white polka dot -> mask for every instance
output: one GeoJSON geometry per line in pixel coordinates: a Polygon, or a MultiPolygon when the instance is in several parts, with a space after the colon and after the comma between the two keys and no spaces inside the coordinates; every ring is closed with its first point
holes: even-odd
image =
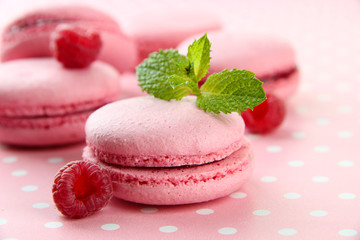
{"type": "Polygon", "coordinates": [[[341,73],[345,73],[349,71],[349,66],[345,64],[337,64],[336,66],[338,71],[341,73]]]}
{"type": "Polygon", "coordinates": [[[237,233],[237,229],[235,228],[229,227],[225,227],[220,229],[219,228],[218,233],[225,235],[232,235],[236,233],[237,233]]]}
{"type": "Polygon", "coordinates": [[[321,146],[316,146],[314,149],[315,152],[320,152],[318,153],[322,152],[320,153],[327,152],[331,149],[329,148],[331,147],[323,145],[321,146]]]}
{"type": "Polygon", "coordinates": [[[297,108],[295,109],[298,114],[305,114],[309,112],[309,111],[308,107],[302,106],[297,106],[299,107],[295,107],[297,108]]]}
{"type": "Polygon", "coordinates": [[[53,158],[49,158],[48,161],[50,163],[62,163],[63,162],[63,158],[59,157],[51,157],[53,158]]]}
{"type": "Polygon", "coordinates": [[[336,86],[335,85],[335,89],[342,93],[347,92],[351,90],[351,86],[347,83],[342,83],[340,84],[336,86]]]}
{"type": "Polygon", "coordinates": [[[247,197],[247,194],[243,192],[233,192],[235,193],[232,193],[231,192],[230,197],[235,199],[239,199],[247,197]]]}
{"type": "Polygon", "coordinates": [[[329,215],[328,214],[326,211],[318,210],[313,210],[315,211],[311,211],[310,214],[312,216],[320,217],[325,216],[329,215]]]}
{"type": "Polygon", "coordinates": [[[175,232],[179,229],[175,226],[163,226],[159,228],[159,230],[160,232],[169,233],[175,232]]]}
{"type": "Polygon", "coordinates": [[[11,173],[13,177],[14,176],[23,176],[27,174],[27,171],[25,170],[17,170],[15,171],[14,171],[11,173]]]}
{"type": "Polygon", "coordinates": [[[158,211],[158,209],[153,207],[146,207],[148,208],[144,208],[140,209],[141,212],[146,213],[153,213],[158,211]]]}
{"type": "Polygon", "coordinates": [[[339,113],[347,113],[351,112],[352,108],[351,106],[347,105],[341,105],[343,106],[339,106],[337,109],[339,113]]]}
{"type": "Polygon", "coordinates": [[[59,222],[49,222],[45,224],[45,227],[48,228],[58,228],[63,226],[63,223],[59,222]]]}
{"type": "Polygon", "coordinates": [[[50,205],[46,203],[35,203],[37,204],[33,204],[32,207],[37,209],[41,209],[48,208],[50,205]]]}
{"type": "Polygon", "coordinates": [[[352,199],[356,198],[356,195],[351,193],[342,193],[338,195],[339,198],[344,199],[352,199]]]}
{"type": "MultiPolygon", "coordinates": [[[[324,57],[322,57],[318,59],[318,63],[321,65],[327,65],[332,62],[332,59],[326,56],[324,57]]],[[[326,81],[324,80],[329,80],[329,78],[320,78],[317,80],[326,81]]]]}
{"type": "Polygon", "coordinates": [[[326,82],[330,80],[332,76],[331,75],[331,74],[325,72],[321,72],[323,73],[318,74],[317,79],[322,82],[326,82]]]}
{"type": "Polygon", "coordinates": [[[324,125],[328,125],[330,122],[330,120],[326,118],[321,118],[316,120],[316,124],[321,126],[324,125]]]}
{"type": "Polygon", "coordinates": [[[13,163],[17,161],[17,157],[13,156],[8,156],[10,157],[4,157],[3,160],[4,163],[13,163]]]}
{"type": "Polygon", "coordinates": [[[261,178],[261,181],[264,182],[273,182],[277,181],[277,178],[273,176],[265,176],[261,178]]]}
{"type": "Polygon", "coordinates": [[[281,235],[287,236],[291,236],[297,234],[297,231],[295,229],[289,228],[285,228],[280,230],[277,232],[281,235]]]}
{"type": "Polygon", "coordinates": [[[196,211],[197,214],[202,215],[209,215],[215,212],[213,211],[215,210],[209,209],[200,209],[196,211]]]}
{"type": "Polygon", "coordinates": [[[313,85],[305,83],[303,83],[302,85],[301,83],[300,90],[300,91],[305,92],[311,92],[313,89],[313,85]]]}
{"type": "Polygon", "coordinates": [[[270,214],[271,212],[268,210],[257,210],[253,211],[253,214],[257,216],[266,216],[270,214]]]}
{"type": "Polygon", "coordinates": [[[284,197],[287,199],[297,199],[301,197],[301,195],[297,193],[287,193],[283,195],[285,196],[284,197]]]}
{"type": "Polygon", "coordinates": [[[102,229],[108,231],[113,231],[118,229],[121,227],[117,224],[113,224],[112,223],[108,224],[105,224],[101,226],[102,229]]]}
{"type": "Polygon", "coordinates": [[[292,135],[293,138],[298,139],[305,138],[306,136],[307,135],[303,132],[293,132],[292,135]]]}
{"type": "Polygon", "coordinates": [[[22,187],[21,190],[27,192],[35,191],[39,188],[37,186],[33,185],[29,185],[22,187]]]}
{"type": "Polygon", "coordinates": [[[304,163],[303,161],[295,160],[297,161],[292,161],[288,162],[288,165],[292,167],[301,167],[305,164],[304,163]]]}
{"type": "Polygon", "coordinates": [[[262,136],[259,134],[249,134],[251,133],[247,134],[247,136],[248,138],[253,140],[258,139],[262,136]]]}
{"type": "Polygon", "coordinates": [[[3,225],[7,223],[8,221],[6,219],[0,218],[0,225],[3,225]]]}
{"type": "Polygon", "coordinates": [[[340,230],[339,233],[338,231],[339,235],[348,237],[355,236],[359,233],[355,230],[353,229],[342,229],[344,230],[340,230]]]}
{"type": "Polygon", "coordinates": [[[282,151],[282,147],[280,146],[268,146],[266,150],[269,152],[281,152],[282,151]]]}
{"type": "Polygon", "coordinates": [[[323,94],[321,94],[317,96],[318,100],[321,102],[327,102],[331,101],[331,96],[329,95],[323,94]]]}
{"type": "Polygon", "coordinates": [[[354,166],[354,162],[350,161],[342,161],[338,162],[338,165],[342,167],[350,167],[354,166]]]}
{"type": "Polygon", "coordinates": [[[316,176],[312,178],[313,183],[314,182],[323,183],[324,182],[328,182],[329,180],[329,178],[324,176],[316,176]]]}
{"type": "Polygon", "coordinates": [[[339,133],[338,131],[338,136],[341,138],[349,138],[353,136],[353,133],[349,131],[340,131],[339,133]]]}

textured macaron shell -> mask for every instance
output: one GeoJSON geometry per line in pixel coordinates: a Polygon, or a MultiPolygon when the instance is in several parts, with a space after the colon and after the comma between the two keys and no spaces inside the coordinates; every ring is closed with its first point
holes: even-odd
{"type": "Polygon", "coordinates": [[[0,66],[0,116],[6,116],[10,117],[21,116],[31,116],[58,115],[82,111],[97,108],[105,103],[112,101],[118,97],[120,91],[119,80],[119,74],[113,67],[103,62],[97,61],[92,64],[89,68],[79,69],[64,69],[61,64],[51,58],[31,58],[2,63],[0,66]]]}
{"type": "Polygon", "coordinates": [[[244,123],[242,118],[236,113],[226,115],[208,113],[196,107],[195,97],[186,97],[179,101],[172,100],[168,101],[157,99],[151,96],[145,96],[121,100],[107,105],[94,112],[88,119],[85,127],[87,143],[101,161],[127,166],[135,166],[158,167],[200,164],[222,159],[241,147],[244,130],[244,123]]]}
{"type": "Polygon", "coordinates": [[[84,152],[85,160],[93,161],[97,163],[109,172],[113,182],[114,192],[114,196],[126,200],[139,203],[157,205],[167,205],[186,204],[207,201],[223,197],[237,190],[248,180],[253,168],[252,151],[249,140],[244,139],[242,147],[224,159],[203,165],[166,168],[147,168],[121,167],[107,164],[98,160],[91,150],[87,147],[84,152]]]}
{"type": "Polygon", "coordinates": [[[221,21],[213,14],[205,12],[182,11],[174,8],[166,10],[139,12],[130,16],[123,21],[123,29],[128,35],[135,39],[139,53],[139,61],[147,58],[149,53],[162,49],[175,48],[183,40],[192,35],[199,33],[203,33],[214,30],[221,29],[222,25],[221,21]]]}
{"type": "Polygon", "coordinates": [[[106,14],[88,7],[74,5],[76,6],[60,6],[40,9],[30,12],[11,23],[5,29],[2,37],[3,45],[1,52],[1,61],[7,61],[21,58],[40,57],[52,56],[49,47],[49,36],[58,24],[63,23],[75,24],[87,28],[91,28],[99,31],[103,42],[102,48],[100,53],[98,59],[109,63],[121,72],[129,71],[133,71],[137,61],[137,49],[134,41],[123,33],[116,21],[106,14]],[[39,21],[43,24],[34,24],[39,21]],[[22,29],[18,26],[26,26],[22,29]]]}

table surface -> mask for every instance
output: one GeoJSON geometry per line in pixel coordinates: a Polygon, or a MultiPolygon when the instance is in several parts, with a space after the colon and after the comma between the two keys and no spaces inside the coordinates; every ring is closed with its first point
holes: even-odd
{"type": "MultiPolygon", "coordinates": [[[[360,78],[360,2],[355,0],[342,1],[338,0],[288,1],[283,0],[265,1],[214,1],[198,1],[185,0],[178,4],[178,8],[206,9],[220,15],[228,27],[240,31],[254,31],[277,34],[289,40],[295,47],[301,75],[301,83],[298,93],[287,103],[288,113],[285,123],[278,131],[266,136],[249,135],[254,145],[255,169],[251,178],[241,189],[221,199],[204,203],[180,206],[149,206],[131,203],[115,199],[102,211],[85,219],[73,220],[61,216],[52,202],[51,187],[54,175],[66,163],[80,158],[83,144],[49,149],[32,149],[16,148],[0,145],[0,239],[54,239],[251,239],[257,240],[272,239],[360,239],[360,160],[359,156],[360,136],[360,78]]],[[[166,1],[136,1],[129,3],[106,0],[102,1],[80,2],[91,4],[107,11],[120,21],[125,15],[141,8],[145,9],[175,7],[166,1]]],[[[1,27],[18,12],[46,3],[46,1],[0,1],[0,21],[1,27]]]]}

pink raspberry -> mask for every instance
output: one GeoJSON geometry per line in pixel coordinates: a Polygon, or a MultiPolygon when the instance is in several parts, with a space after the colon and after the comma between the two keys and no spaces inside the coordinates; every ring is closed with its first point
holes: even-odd
{"type": "Polygon", "coordinates": [[[69,163],[59,170],[55,178],[52,190],[53,195],[53,199],[58,210],[64,215],[73,218],[79,218],[87,216],[95,212],[100,210],[107,205],[113,194],[112,182],[110,176],[99,166],[91,162],[78,160],[69,163]]]}
{"type": "Polygon", "coordinates": [[[284,119],[286,114],[286,110],[284,102],[276,96],[272,94],[267,94],[267,98],[264,102],[259,105],[255,107],[253,111],[249,109],[241,113],[242,118],[243,117],[246,127],[246,129],[253,133],[258,133],[262,134],[271,132],[280,126],[284,119]]]}
{"type": "Polygon", "coordinates": [[[50,36],[50,48],[52,52],[56,59],[62,63],[64,67],[69,68],[84,68],[89,66],[92,62],[96,60],[97,56],[99,55],[102,44],[101,40],[100,35],[96,30],[86,29],[76,25],[66,24],[60,24],[54,31],[50,36]]]}

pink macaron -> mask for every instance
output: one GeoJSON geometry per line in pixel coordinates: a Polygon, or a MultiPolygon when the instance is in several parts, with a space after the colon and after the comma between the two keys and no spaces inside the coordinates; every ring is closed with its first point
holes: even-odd
{"type": "Polygon", "coordinates": [[[135,41],[137,45],[138,51],[139,62],[147,58],[150,53],[163,49],[175,48],[182,41],[188,37],[200,33],[202,34],[208,31],[217,30],[222,28],[222,24],[219,18],[213,14],[203,11],[185,11],[183,10],[170,8],[165,10],[162,9],[142,12],[141,10],[136,13],[131,15],[123,20],[123,28],[127,35],[131,36],[135,41]]]}
{"type": "Polygon", "coordinates": [[[0,142],[9,144],[31,146],[48,146],[72,143],[81,141],[85,139],[84,127],[87,117],[96,109],[118,98],[119,92],[119,73],[110,65],[100,61],[95,61],[90,67],[81,69],[66,69],[58,62],[51,58],[28,58],[6,62],[0,65],[0,142]]]}
{"type": "Polygon", "coordinates": [[[135,97],[139,96],[143,96],[148,95],[147,92],[143,91],[142,91],[141,87],[137,84],[140,82],[138,82],[136,74],[128,72],[128,73],[121,74],[120,78],[120,82],[121,90],[120,99],[135,97]]]}
{"type": "MultiPolygon", "coordinates": [[[[207,33],[211,43],[211,59],[210,63],[209,74],[219,72],[225,69],[230,69],[235,68],[242,69],[246,69],[255,73],[257,78],[264,82],[263,86],[266,92],[272,92],[282,99],[286,99],[292,96],[296,91],[299,84],[299,72],[297,66],[294,49],[287,41],[273,36],[249,33],[250,34],[244,34],[222,31],[215,31],[207,33]]],[[[186,54],[188,45],[192,43],[197,36],[193,36],[188,38],[178,45],[178,49],[180,53],[186,54]]]]}
{"type": "Polygon", "coordinates": [[[94,112],[87,120],[85,128],[87,145],[83,154],[84,160],[91,161],[99,164],[109,172],[112,178],[114,189],[114,196],[126,200],[145,204],[164,205],[185,204],[206,201],[225,196],[238,189],[249,177],[253,167],[251,143],[244,137],[244,123],[241,117],[236,113],[226,115],[209,113],[197,108],[193,97],[186,97],[179,101],[165,101],[149,96],[121,100],[107,105],[94,112]]]}
{"type": "Polygon", "coordinates": [[[104,13],[89,7],[81,6],[74,6],[70,5],[66,6],[51,7],[32,11],[20,17],[12,22],[4,29],[2,37],[1,62],[22,58],[39,57],[43,57],[52,56],[49,47],[49,37],[53,30],[61,23],[74,24],[99,31],[103,42],[101,51],[98,59],[104,61],[112,65],[121,72],[129,71],[133,71],[137,63],[137,52],[135,42],[124,34],[116,21],[104,13]]]}

